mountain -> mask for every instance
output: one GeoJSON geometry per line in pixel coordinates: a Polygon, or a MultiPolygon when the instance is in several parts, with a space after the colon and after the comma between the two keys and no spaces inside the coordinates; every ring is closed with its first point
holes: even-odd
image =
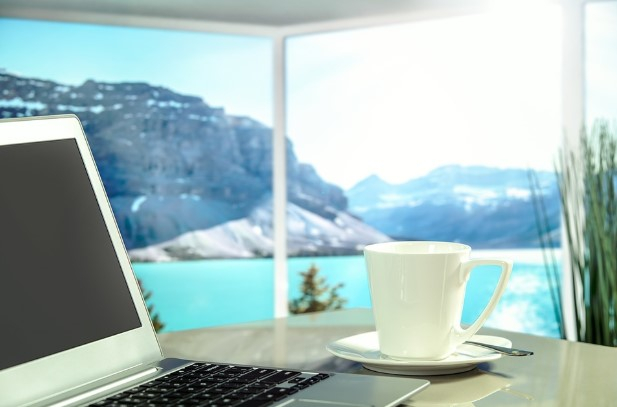
{"type": "MultiPolygon", "coordinates": [[[[271,199],[265,199],[261,204],[256,206],[247,217],[218,225],[207,229],[188,232],[166,242],[131,251],[131,256],[134,260],[159,261],[167,261],[179,258],[238,257],[250,257],[271,255],[273,244],[273,212],[271,199]]],[[[338,212],[333,219],[325,218],[291,203],[287,206],[288,228],[288,256],[338,255],[356,255],[369,242],[381,242],[390,240],[388,236],[380,233],[344,211],[338,212]]]]}
{"type": "MultiPolygon", "coordinates": [[[[396,239],[427,240],[453,240],[463,242],[478,248],[519,248],[540,247],[528,170],[521,169],[501,169],[478,166],[451,165],[438,168],[426,175],[401,184],[390,184],[376,176],[369,177],[348,190],[349,210],[369,225],[396,239]]],[[[559,193],[554,174],[550,172],[536,172],[539,185],[539,193],[545,206],[551,236],[558,244],[560,236],[560,212],[559,193]]]]}
{"type": "MultiPolygon", "coordinates": [[[[210,106],[199,97],[179,94],[169,89],[144,83],[106,83],[89,80],[78,86],[70,86],[52,81],[18,76],[2,71],[0,75],[0,117],[15,117],[75,113],[81,120],[129,253],[139,253],[141,260],[173,259],[270,255],[272,251],[271,232],[271,215],[258,216],[272,209],[268,201],[272,191],[272,129],[250,118],[228,115],[223,109],[210,106]],[[172,248],[161,257],[157,251],[159,247],[172,248]],[[142,253],[158,253],[151,258],[142,253]],[[239,238],[247,247],[237,244],[239,238]]],[[[323,181],[311,165],[298,162],[291,142],[287,139],[287,182],[291,214],[303,214],[289,221],[289,246],[298,252],[338,254],[356,253],[358,245],[388,238],[381,233],[359,222],[347,213],[347,198],[341,188],[323,181]],[[333,226],[340,223],[339,240],[323,239],[333,226]],[[342,237],[343,230],[358,238],[348,239],[342,237]]]]}

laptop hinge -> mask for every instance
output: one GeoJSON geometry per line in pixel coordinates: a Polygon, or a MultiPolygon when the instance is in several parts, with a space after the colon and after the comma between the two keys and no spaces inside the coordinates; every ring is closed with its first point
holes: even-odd
{"type": "Polygon", "coordinates": [[[126,377],[95,389],[86,392],[62,401],[51,405],[53,407],[60,407],[69,406],[84,401],[84,400],[94,398],[103,394],[114,390],[135,381],[142,379],[147,376],[155,374],[160,368],[153,367],[143,371],[126,377]]]}

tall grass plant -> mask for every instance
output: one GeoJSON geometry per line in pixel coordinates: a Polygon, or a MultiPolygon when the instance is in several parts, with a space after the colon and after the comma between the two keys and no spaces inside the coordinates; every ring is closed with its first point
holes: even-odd
{"type": "MultiPolygon", "coordinates": [[[[590,134],[582,132],[578,146],[567,146],[561,150],[556,170],[562,207],[565,253],[569,256],[565,259],[571,270],[572,301],[574,308],[574,313],[576,336],[579,341],[610,346],[617,346],[617,205],[616,186],[617,164],[617,140],[607,121],[596,121],[590,134]]],[[[560,308],[563,316],[563,303],[560,308]]]]}

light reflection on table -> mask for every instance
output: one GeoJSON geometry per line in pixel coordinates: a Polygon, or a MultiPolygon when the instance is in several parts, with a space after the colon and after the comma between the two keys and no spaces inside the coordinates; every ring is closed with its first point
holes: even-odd
{"type": "MultiPolygon", "coordinates": [[[[479,333],[509,338],[515,347],[532,350],[536,354],[526,357],[503,357],[495,361],[481,364],[469,372],[439,376],[423,376],[433,383],[425,390],[406,402],[407,406],[607,406],[617,405],[617,349],[499,330],[485,328],[479,333]]],[[[349,336],[374,330],[371,311],[367,309],[352,309],[339,311],[293,316],[286,318],[219,327],[164,333],[159,336],[165,356],[208,361],[258,365],[362,374],[380,374],[365,369],[361,364],[332,356],[325,348],[328,343],[349,336]]]]}

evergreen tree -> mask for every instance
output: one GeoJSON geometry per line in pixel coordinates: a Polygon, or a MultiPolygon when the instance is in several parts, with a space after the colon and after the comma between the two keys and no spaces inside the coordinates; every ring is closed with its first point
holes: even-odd
{"type": "Polygon", "coordinates": [[[303,279],[300,288],[301,292],[301,296],[289,302],[289,311],[293,314],[297,314],[322,311],[341,309],[347,301],[339,295],[338,290],[344,286],[342,282],[331,287],[326,283],[326,279],[318,275],[319,269],[316,265],[312,264],[307,272],[301,272],[303,279]]]}

